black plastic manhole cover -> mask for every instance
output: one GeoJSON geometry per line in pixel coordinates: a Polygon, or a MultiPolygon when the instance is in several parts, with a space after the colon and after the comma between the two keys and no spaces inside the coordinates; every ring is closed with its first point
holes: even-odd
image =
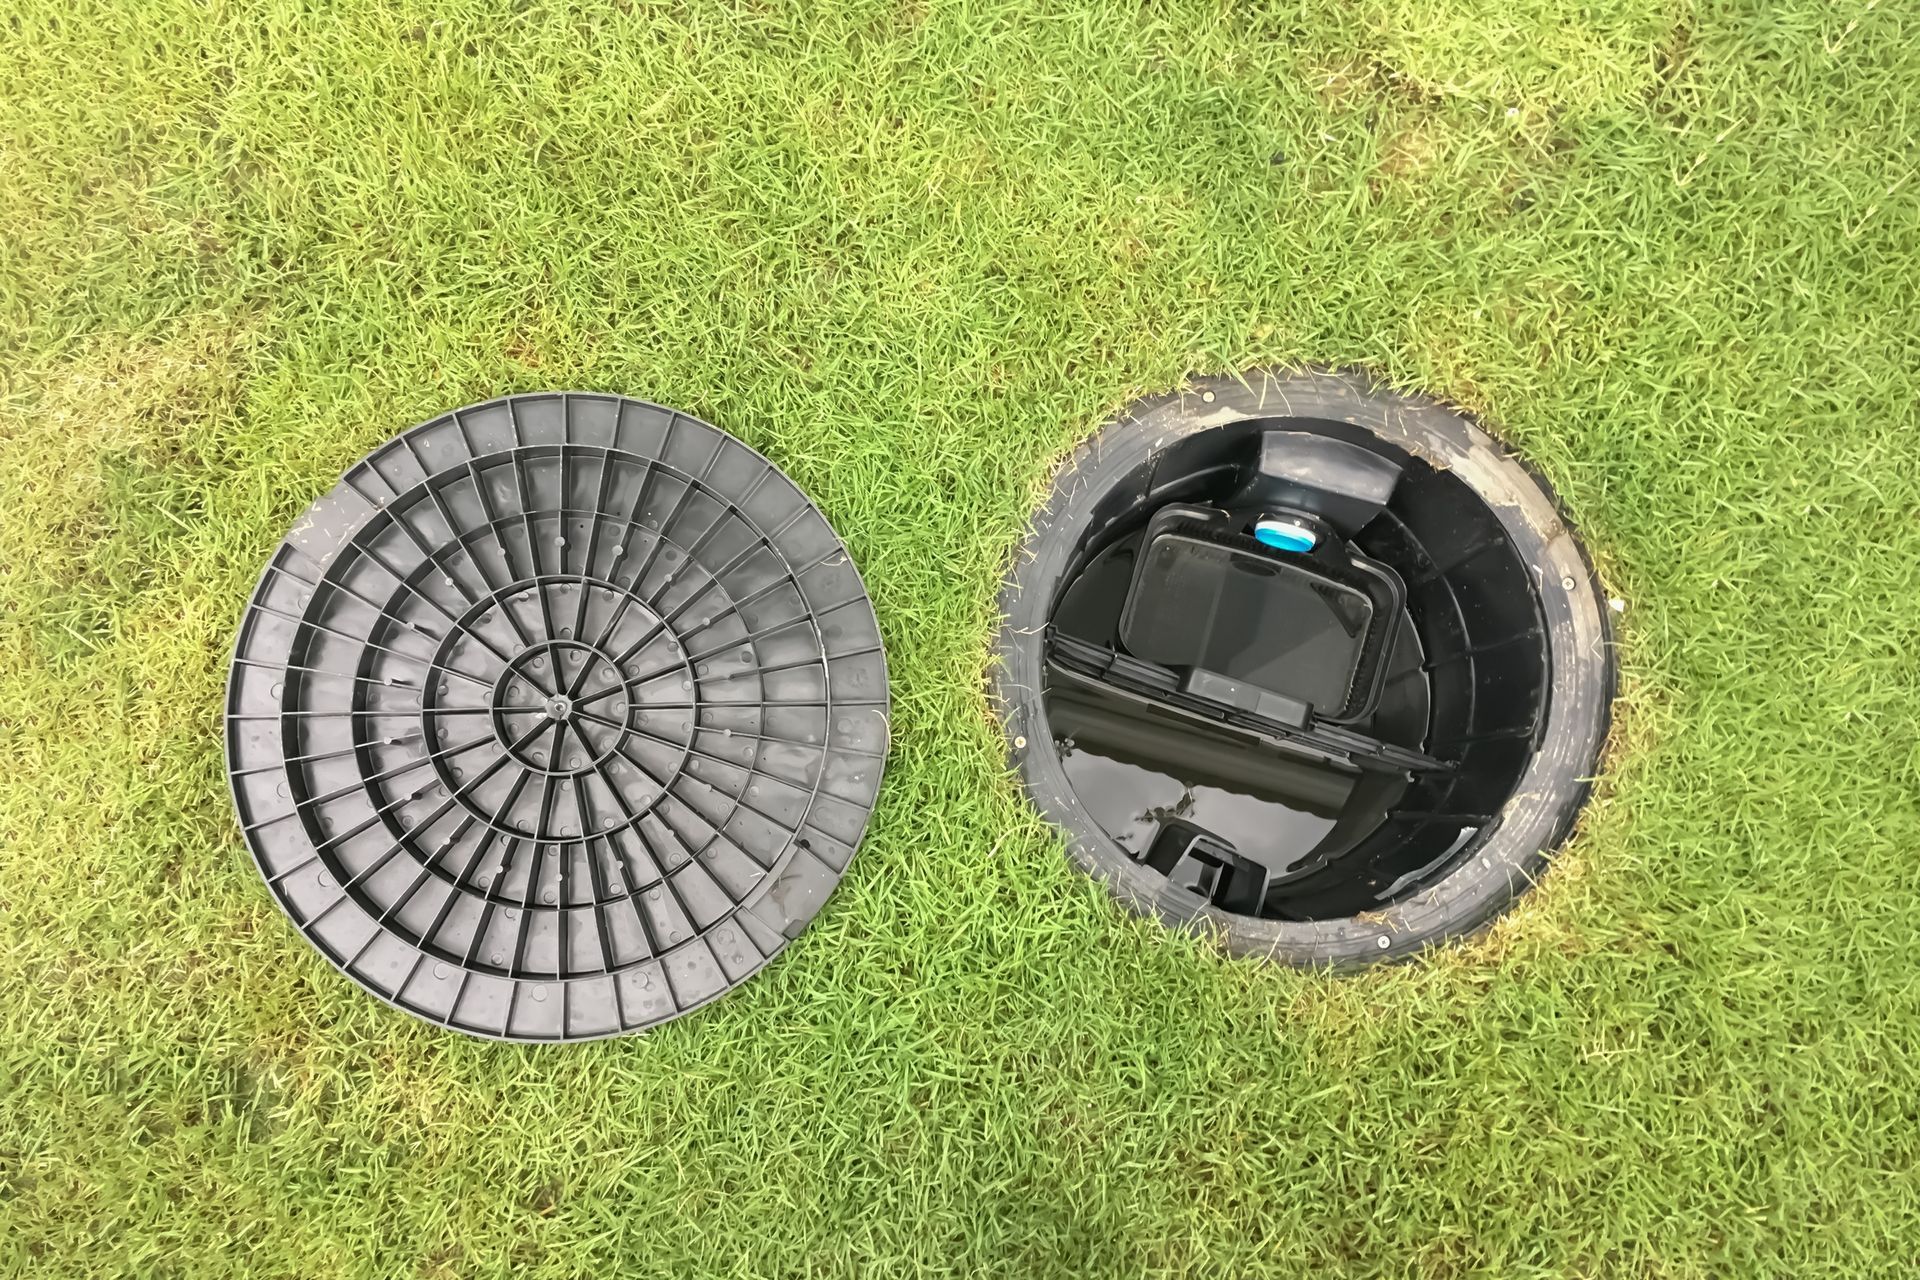
{"type": "Polygon", "coordinates": [[[703,421],[653,405],[608,395],[517,395],[457,411],[414,428],[363,460],[299,519],[269,563],[241,624],[228,691],[226,750],[238,817],[261,872],[285,910],[322,954],[370,992],[424,1019],[478,1036],[541,1041],[584,1039],[646,1028],[714,999],[756,972],[812,919],[855,854],[879,784],[888,740],[885,661],[872,607],[846,551],[815,507],[767,459],[703,421]]]}

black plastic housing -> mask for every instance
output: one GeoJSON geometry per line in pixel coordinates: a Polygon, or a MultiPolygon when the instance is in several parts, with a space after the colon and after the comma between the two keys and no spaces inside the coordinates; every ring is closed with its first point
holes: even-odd
{"type": "Polygon", "coordinates": [[[1217,926],[1234,946],[1301,962],[1357,962],[1400,953],[1483,922],[1529,883],[1572,821],[1597,766],[1613,679],[1602,604],[1578,544],[1539,481],[1461,415],[1421,398],[1375,390],[1353,375],[1307,373],[1210,380],[1135,408],[1070,459],[1007,583],[995,692],[1031,797],[1067,830],[1074,859],[1166,919],[1217,926]],[[1151,574],[1151,559],[1171,536],[1182,556],[1196,547],[1287,580],[1261,599],[1222,606],[1224,569],[1190,556],[1151,574]],[[1331,532],[1312,551],[1274,551],[1249,539],[1254,520],[1300,511],[1331,532]],[[1340,568],[1376,571],[1370,581],[1337,576],[1340,568]]]}

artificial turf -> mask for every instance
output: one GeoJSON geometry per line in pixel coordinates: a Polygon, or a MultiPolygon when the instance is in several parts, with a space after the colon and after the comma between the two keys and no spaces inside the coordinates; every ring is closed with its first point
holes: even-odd
{"type": "Polygon", "coordinates": [[[1900,3],[1488,0],[1218,5],[883,2],[265,4],[6,0],[0,84],[0,1274],[67,1276],[1085,1275],[1796,1276],[1909,1274],[1920,1251],[1920,710],[1920,182],[1920,21],[1900,3]],[[534,388],[610,389],[685,407],[745,437],[808,488],[849,542],[876,602],[892,664],[895,748],[869,840],[822,917],[769,971],[715,1006],[640,1038],[536,1050],[439,1033],[362,995],[302,943],[261,886],[229,813],[218,729],[230,636],[262,560],[297,512],[371,445],[449,406],[534,388]],[[1242,964],[1127,916],[1072,871],[1007,777],[981,686],[997,578],[1054,461],[1128,399],[1200,372],[1309,362],[1362,368],[1474,409],[1551,478],[1617,598],[1623,689],[1607,780],[1553,873],[1487,937],[1429,959],[1343,978],[1242,964]]]}

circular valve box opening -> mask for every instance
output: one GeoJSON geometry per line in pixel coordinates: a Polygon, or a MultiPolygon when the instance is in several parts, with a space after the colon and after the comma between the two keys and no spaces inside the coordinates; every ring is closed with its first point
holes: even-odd
{"type": "Polygon", "coordinates": [[[1124,901],[1176,924],[1213,926],[1233,949],[1297,963],[1357,963],[1408,952],[1483,925],[1534,882],[1577,816],[1603,748],[1614,679],[1602,599],[1584,553],[1542,482],[1465,417],[1431,401],[1379,390],[1350,375],[1307,373],[1206,381],[1139,406],[1084,444],[1065,465],[1005,586],[996,693],[1018,766],[1036,806],[1066,831],[1075,863],[1106,880],[1124,901]]]}

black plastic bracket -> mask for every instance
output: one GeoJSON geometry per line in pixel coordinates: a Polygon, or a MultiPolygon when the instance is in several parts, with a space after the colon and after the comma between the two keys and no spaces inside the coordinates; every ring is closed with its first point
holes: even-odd
{"type": "MultiPolygon", "coordinates": [[[[1048,629],[1047,638],[1048,670],[1056,676],[1096,683],[1145,707],[1157,707],[1189,717],[1221,722],[1275,744],[1304,750],[1321,757],[1341,760],[1358,767],[1422,773],[1453,773],[1459,766],[1415,749],[1394,745],[1344,727],[1313,721],[1303,725],[1266,714],[1264,707],[1243,705],[1247,700],[1230,682],[1203,671],[1198,682],[1171,669],[1048,629]]],[[[1292,715],[1292,707],[1281,707],[1283,715],[1292,715]]]]}
{"type": "Polygon", "coordinates": [[[1299,510],[1319,517],[1348,537],[1354,536],[1389,503],[1402,475],[1402,467],[1393,460],[1357,444],[1304,431],[1274,430],[1263,433],[1246,479],[1231,505],[1236,509],[1299,510]]]}

